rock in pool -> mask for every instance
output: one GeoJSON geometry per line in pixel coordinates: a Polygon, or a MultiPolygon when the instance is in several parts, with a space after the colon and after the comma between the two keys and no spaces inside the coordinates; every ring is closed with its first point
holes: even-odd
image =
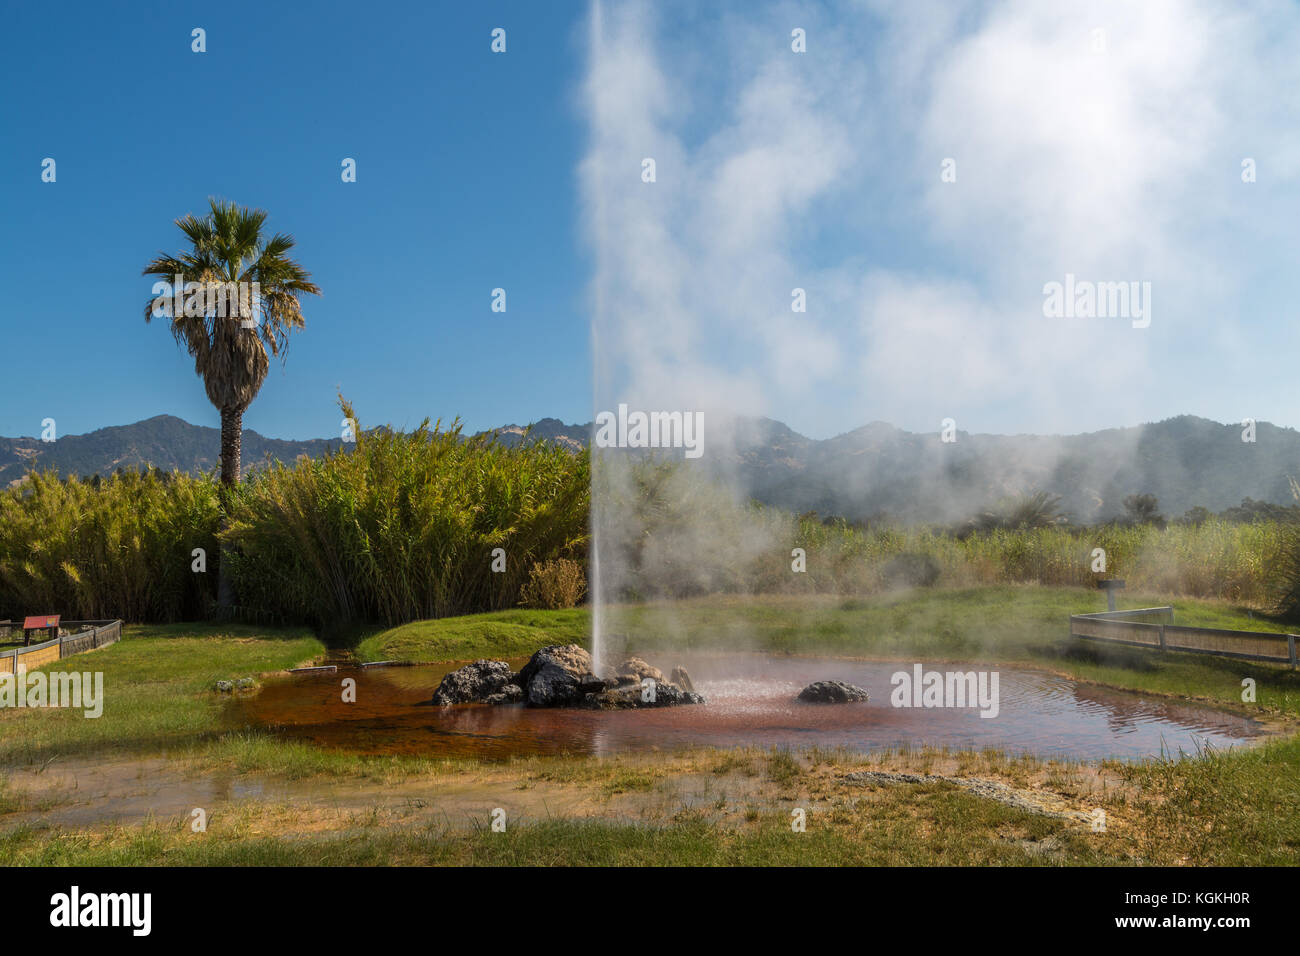
{"type": "Polygon", "coordinates": [[[806,702],[821,703],[834,703],[865,702],[870,698],[866,690],[844,682],[831,680],[814,682],[803,689],[798,695],[798,699],[806,702]]]}
{"type": "Polygon", "coordinates": [[[432,699],[432,703],[443,706],[478,701],[484,701],[506,692],[505,688],[514,682],[514,671],[506,662],[481,659],[451,672],[444,676],[432,699]]]}
{"type": "Polygon", "coordinates": [[[645,679],[653,679],[659,684],[667,683],[668,680],[661,671],[639,658],[632,657],[626,660],[616,668],[615,675],[620,678],[625,678],[619,683],[630,683],[634,681],[638,684],[645,679]],[[632,681],[625,680],[630,677],[632,681]]]}
{"type": "Polygon", "coordinates": [[[706,701],[701,695],[667,682],[656,682],[652,692],[643,684],[630,684],[608,689],[600,693],[587,695],[581,705],[591,709],[612,710],[665,707],[687,704],[702,704],[706,701]]]}
{"type": "Polygon", "coordinates": [[[678,666],[671,671],[670,683],[675,685],[688,692],[694,693],[695,689],[688,673],[684,667],[678,666]]]}
{"type": "Polygon", "coordinates": [[[510,683],[503,686],[501,690],[484,698],[484,703],[495,705],[518,703],[522,702],[524,698],[523,690],[516,684],[510,683]]]}
{"type": "Polygon", "coordinates": [[[589,652],[577,645],[550,645],[537,651],[523,668],[514,682],[520,686],[529,705],[537,707],[559,706],[578,703],[584,693],[583,686],[593,687],[592,662],[589,652]]]}
{"type": "Polygon", "coordinates": [[[448,673],[443,679],[433,696],[433,703],[445,706],[462,703],[479,702],[495,705],[522,703],[532,707],[580,707],[596,709],[624,709],[704,703],[704,698],[695,692],[684,669],[674,668],[672,682],[664,679],[662,672],[636,657],[618,667],[616,676],[602,678],[593,673],[591,656],[582,648],[573,644],[548,646],[537,651],[516,675],[505,661],[479,660],[448,673]]]}

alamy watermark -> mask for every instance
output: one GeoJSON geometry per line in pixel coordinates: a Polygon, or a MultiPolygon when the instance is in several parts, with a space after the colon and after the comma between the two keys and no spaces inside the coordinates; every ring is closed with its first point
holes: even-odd
{"type": "Polygon", "coordinates": [[[1095,282],[1077,279],[1073,273],[1067,273],[1064,282],[1050,281],[1043,286],[1043,316],[1050,318],[1131,318],[1133,328],[1147,328],[1151,322],[1151,281],[1095,282]]]}
{"type": "Polygon", "coordinates": [[[40,708],[44,707],[82,709],[86,718],[99,718],[103,711],[103,672],[51,672],[37,671],[29,673],[20,664],[16,673],[0,674],[0,708],[40,708]]]}
{"type": "Polygon", "coordinates": [[[198,317],[241,318],[241,327],[248,329],[256,327],[260,319],[261,296],[260,281],[197,282],[185,280],[184,275],[176,274],[173,282],[159,281],[152,286],[154,297],[150,314],[155,318],[198,317]]]}
{"type": "Polygon", "coordinates": [[[68,893],[57,893],[50,897],[51,912],[49,918],[50,926],[58,928],[94,927],[116,927],[129,928],[136,937],[148,936],[151,931],[151,912],[152,896],[150,892],[106,893],[83,892],[78,885],[72,885],[68,893]]]}
{"type": "Polygon", "coordinates": [[[924,670],[921,664],[916,663],[912,672],[898,671],[891,676],[891,705],[897,708],[979,708],[981,718],[996,718],[999,712],[999,673],[995,671],[944,672],[924,670]]]}
{"type": "Polygon", "coordinates": [[[683,448],[687,459],[699,458],[703,453],[704,412],[630,411],[628,404],[619,404],[616,412],[600,411],[595,417],[595,446],[602,448],[683,448]]]}

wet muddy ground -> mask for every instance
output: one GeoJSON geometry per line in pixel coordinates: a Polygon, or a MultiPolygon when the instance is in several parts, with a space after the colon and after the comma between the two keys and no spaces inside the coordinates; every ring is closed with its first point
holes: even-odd
{"type": "MultiPolygon", "coordinates": [[[[424,826],[481,827],[499,807],[516,823],[554,818],[593,819],[664,826],[688,812],[735,823],[756,811],[798,804],[813,814],[873,797],[861,785],[862,768],[832,759],[822,763],[797,755],[791,765],[760,751],[744,750],[647,753],[605,758],[541,759],[482,764],[452,764],[430,771],[384,776],[316,776],[300,779],[214,768],[190,761],[132,757],[75,759],[8,771],[8,787],[34,798],[31,808],[0,817],[0,830],[24,826],[81,830],[154,823],[188,832],[194,808],[202,808],[210,821],[245,832],[306,834],[360,827],[424,826]]],[[[1010,767],[994,758],[913,753],[873,760],[870,765],[923,774],[994,775],[1011,781],[1028,804],[1043,804],[1053,815],[1079,816],[1090,796],[1114,791],[1123,784],[1114,771],[1095,766],[1046,764],[1010,767]],[[1040,790],[1044,784],[1070,792],[1072,799],[1040,790]]]]}

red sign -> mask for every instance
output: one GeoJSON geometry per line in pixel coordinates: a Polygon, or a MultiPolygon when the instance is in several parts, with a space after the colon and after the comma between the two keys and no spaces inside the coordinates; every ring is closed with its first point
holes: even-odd
{"type": "Polygon", "coordinates": [[[24,630],[31,629],[41,629],[57,627],[60,621],[61,615],[50,615],[46,616],[30,616],[25,618],[23,626],[24,630]]]}

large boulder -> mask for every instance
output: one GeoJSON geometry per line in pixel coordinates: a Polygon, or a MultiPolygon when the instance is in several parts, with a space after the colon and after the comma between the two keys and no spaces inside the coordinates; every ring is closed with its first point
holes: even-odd
{"type": "Polygon", "coordinates": [[[798,694],[798,699],[806,702],[819,703],[836,703],[865,702],[870,698],[866,690],[842,681],[817,681],[807,686],[798,694]]]}
{"type": "Polygon", "coordinates": [[[592,673],[592,661],[589,653],[576,644],[548,646],[537,651],[513,681],[522,689],[525,699],[530,706],[545,707],[577,704],[585,694],[595,691],[598,684],[604,685],[592,673]]]}
{"type": "Polygon", "coordinates": [[[514,676],[512,668],[506,662],[481,659],[475,661],[445,675],[432,698],[434,704],[445,706],[468,702],[485,701],[502,693],[505,688],[512,683],[514,676]]]}

